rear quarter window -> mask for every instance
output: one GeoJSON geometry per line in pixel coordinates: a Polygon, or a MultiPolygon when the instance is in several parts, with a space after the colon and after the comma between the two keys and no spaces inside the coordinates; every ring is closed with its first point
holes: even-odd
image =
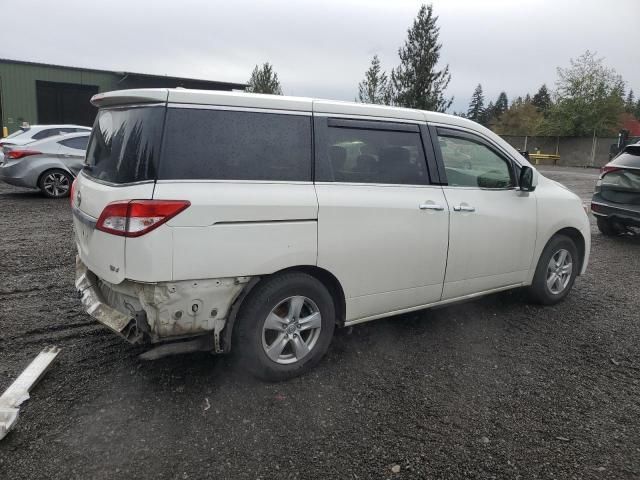
{"type": "Polygon", "coordinates": [[[311,181],[311,116],[300,115],[190,108],[168,108],[161,163],[158,178],[163,179],[255,180],[274,181],[311,181]]]}
{"type": "Polygon", "coordinates": [[[87,149],[85,174],[98,180],[111,183],[130,183],[155,179],[163,126],[165,110],[164,106],[117,108],[100,110],[95,121],[92,135],[87,149]]]}

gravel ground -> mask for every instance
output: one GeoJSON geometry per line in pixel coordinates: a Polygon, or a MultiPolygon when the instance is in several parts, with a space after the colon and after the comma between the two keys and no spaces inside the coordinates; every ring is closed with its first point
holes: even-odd
{"type": "MultiPolygon", "coordinates": [[[[630,238],[605,238],[594,229],[591,263],[587,275],[578,279],[571,295],[560,305],[544,308],[527,304],[519,292],[496,295],[461,305],[399,316],[339,331],[327,357],[311,374],[282,384],[264,384],[242,373],[232,357],[193,354],[144,363],[136,358],[139,352],[83,314],[73,293],[74,249],[68,201],[49,201],[32,192],[0,185],[0,392],[8,385],[46,344],[60,345],[62,354],[22,408],[18,426],[0,443],[0,479],[86,478],[305,478],[640,478],[640,336],[639,313],[640,241],[630,238]]],[[[546,169],[547,174],[589,199],[597,174],[594,170],[546,169]]]]}

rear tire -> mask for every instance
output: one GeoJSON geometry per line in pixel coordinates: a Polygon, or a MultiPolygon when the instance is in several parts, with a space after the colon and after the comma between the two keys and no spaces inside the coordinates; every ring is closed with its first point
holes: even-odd
{"type": "Polygon", "coordinates": [[[52,169],[44,172],[40,177],[38,181],[38,187],[45,196],[49,198],[63,198],[69,196],[73,179],[72,175],[61,169],[52,169]]]}
{"type": "Polygon", "coordinates": [[[548,242],[541,255],[534,276],[532,284],[529,288],[529,294],[532,301],[545,305],[555,304],[563,300],[571,290],[580,267],[580,260],[577,248],[572,239],[563,235],[556,235],[548,242]]]}
{"type": "Polygon", "coordinates": [[[314,367],[326,353],[332,339],[336,321],[334,301],[326,287],[317,279],[307,274],[295,272],[281,274],[261,281],[251,292],[239,310],[237,345],[243,365],[256,376],[266,381],[280,381],[290,379],[305,373],[314,367]]]}
{"type": "Polygon", "coordinates": [[[602,217],[597,217],[597,224],[598,228],[603,235],[608,236],[616,236],[622,233],[619,227],[616,226],[610,219],[602,217]]]}

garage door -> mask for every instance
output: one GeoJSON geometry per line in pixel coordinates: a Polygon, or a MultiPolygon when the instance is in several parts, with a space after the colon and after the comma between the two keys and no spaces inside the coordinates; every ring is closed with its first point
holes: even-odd
{"type": "Polygon", "coordinates": [[[74,124],[91,126],[95,117],[97,109],[90,104],[90,98],[98,92],[98,87],[93,85],[84,85],[42,81],[36,81],[38,124],[74,124]]]}

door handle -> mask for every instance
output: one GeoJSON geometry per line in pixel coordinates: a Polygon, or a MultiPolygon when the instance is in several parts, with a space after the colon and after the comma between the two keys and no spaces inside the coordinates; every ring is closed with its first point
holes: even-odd
{"type": "Polygon", "coordinates": [[[425,203],[419,205],[419,209],[424,210],[433,210],[440,211],[444,210],[444,207],[440,205],[433,203],[425,203]]]}
{"type": "Polygon", "coordinates": [[[454,211],[461,212],[475,212],[475,208],[471,206],[464,204],[460,204],[462,205],[454,206],[453,209],[454,211]]]}

